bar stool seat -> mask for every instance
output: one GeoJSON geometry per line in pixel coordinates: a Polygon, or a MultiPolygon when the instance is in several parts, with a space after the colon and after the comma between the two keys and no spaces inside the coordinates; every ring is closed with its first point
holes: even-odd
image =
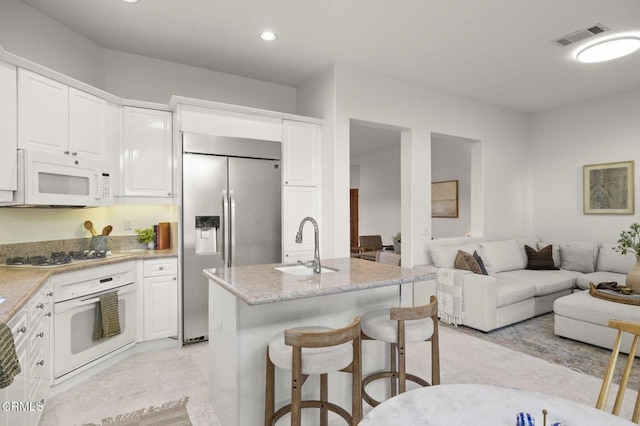
{"type": "Polygon", "coordinates": [[[356,426],[362,418],[362,400],[361,341],[360,318],[356,317],[350,325],[339,329],[315,326],[291,328],[277,334],[271,339],[267,348],[266,368],[265,415],[265,425],[271,426],[287,413],[291,413],[291,426],[301,426],[301,409],[306,408],[320,408],[320,425],[328,425],[328,410],[338,414],[350,425],[356,426]],[[351,413],[338,405],[328,401],[328,373],[341,371],[352,373],[352,402],[351,413]],[[291,402],[275,411],[275,367],[291,371],[291,402]],[[310,374],[320,374],[320,398],[316,400],[302,400],[302,387],[310,374]]]}
{"type": "Polygon", "coordinates": [[[436,296],[431,296],[429,304],[415,307],[396,307],[377,309],[365,312],[361,317],[361,336],[363,340],[375,340],[388,343],[390,347],[390,365],[389,370],[372,373],[363,378],[362,385],[362,397],[370,405],[375,407],[381,402],[374,399],[366,392],[366,386],[373,381],[386,378],[390,379],[391,391],[391,397],[406,391],[406,379],[423,386],[440,385],[439,351],[437,307],[437,300],[436,296]],[[423,342],[424,341],[431,341],[431,383],[417,375],[406,373],[406,344],[423,342]]]}

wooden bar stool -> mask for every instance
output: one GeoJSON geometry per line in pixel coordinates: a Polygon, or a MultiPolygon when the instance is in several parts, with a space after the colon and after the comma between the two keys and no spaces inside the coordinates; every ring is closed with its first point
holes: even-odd
{"type": "Polygon", "coordinates": [[[361,318],[361,335],[363,340],[376,340],[390,343],[390,370],[370,374],[363,379],[362,394],[365,401],[373,407],[377,406],[380,402],[372,398],[366,391],[366,386],[373,381],[384,378],[389,378],[391,387],[391,397],[406,391],[406,379],[423,386],[440,385],[439,347],[438,336],[438,314],[437,298],[432,295],[429,304],[415,307],[396,307],[377,309],[364,313],[361,318]],[[431,341],[431,383],[422,378],[406,372],[406,343],[413,343],[422,342],[431,341]]]}
{"type": "Polygon", "coordinates": [[[357,425],[362,417],[362,400],[361,391],[362,387],[360,318],[356,317],[350,325],[340,329],[334,329],[323,327],[304,327],[288,329],[272,338],[267,348],[266,365],[265,426],[271,426],[287,413],[291,412],[291,426],[301,426],[301,408],[320,408],[320,425],[326,426],[328,422],[328,410],[336,413],[353,426],[357,425]],[[350,372],[352,376],[352,403],[351,414],[341,407],[328,401],[328,373],[337,371],[350,372]],[[292,371],[291,392],[291,402],[275,411],[275,366],[292,371]],[[320,374],[320,400],[301,400],[301,391],[304,383],[310,374],[320,374]]]}

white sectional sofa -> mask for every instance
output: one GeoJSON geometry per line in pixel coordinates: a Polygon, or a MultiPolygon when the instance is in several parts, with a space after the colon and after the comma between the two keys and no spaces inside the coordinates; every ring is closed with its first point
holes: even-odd
{"type": "MultiPolygon", "coordinates": [[[[574,291],[587,290],[590,282],[597,283],[614,281],[624,286],[626,274],[635,264],[635,255],[623,256],[613,250],[616,244],[551,239],[547,238],[530,237],[495,241],[464,241],[432,243],[429,250],[433,266],[454,269],[458,251],[479,255],[487,271],[487,275],[466,271],[460,273],[464,275],[462,284],[463,314],[462,324],[485,332],[524,320],[554,310],[554,302],[564,297],[573,298],[574,291]],[[527,270],[528,259],[525,244],[537,251],[551,244],[553,248],[553,266],[558,269],[527,270]]],[[[589,322],[591,318],[587,310],[582,311],[572,304],[565,309],[556,310],[556,317],[564,316],[559,322],[566,325],[556,329],[556,334],[596,344],[602,343],[599,339],[586,340],[582,334],[590,334],[589,325],[581,326],[580,322],[589,322]]],[[[621,304],[598,299],[597,303],[621,304]]],[[[640,321],[640,307],[636,307],[638,311],[636,320],[640,321]]],[[[597,325],[606,327],[606,323],[597,325]]],[[[600,333],[600,328],[593,332],[600,333]]]]}

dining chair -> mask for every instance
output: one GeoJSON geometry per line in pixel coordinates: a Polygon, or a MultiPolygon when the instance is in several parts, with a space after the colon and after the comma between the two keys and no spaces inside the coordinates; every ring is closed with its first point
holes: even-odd
{"type": "MultiPolygon", "coordinates": [[[[625,367],[621,378],[612,412],[615,415],[619,415],[628,381],[631,373],[640,336],[640,323],[610,319],[607,326],[617,329],[617,334],[612,351],[603,380],[600,392],[597,401],[596,408],[601,410],[605,409],[608,397],[610,391],[617,362],[619,357],[621,344],[624,336],[633,335],[633,338],[625,367]]],[[[632,418],[633,423],[639,423],[640,415],[640,394],[635,402],[632,418]]]]}
{"type": "Polygon", "coordinates": [[[301,426],[301,409],[306,408],[320,409],[320,426],[328,426],[328,410],[340,415],[350,426],[356,426],[362,418],[362,399],[361,392],[362,380],[361,355],[360,317],[356,317],[350,325],[339,329],[312,326],[287,329],[272,338],[267,348],[266,367],[265,416],[265,426],[272,426],[287,413],[291,413],[290,424],[294,426],[301,426]],[[351,373],[352,408],[350,413],[342,407],[328,401],[328,373],[340,371],[351,373]],[[291,371],[291,402],[275,411],[275,367],[291,371]],[[320,375],[320,400],[302,400],[302,387],[310,374],[320,375]]]}

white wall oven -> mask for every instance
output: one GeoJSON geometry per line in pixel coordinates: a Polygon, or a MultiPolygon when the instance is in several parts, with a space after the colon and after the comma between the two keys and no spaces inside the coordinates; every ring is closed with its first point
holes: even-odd
{"type": "Polygon", "coordinates": [[[89,368],[93,365],[117,354],[133,346],[135,342],[136,332],[136,301],[135,262],[124,262],[107,266],[99,266],[57,275],[54,275],[54,321],[55,325],[54,360],[54,383],[59,383],[89,368]],[[101,294],[116,292],[118,301],[118,314],[121,330],[120,334],[99,340],[94,340],[93,335],[97,309],[101,294]]]}

